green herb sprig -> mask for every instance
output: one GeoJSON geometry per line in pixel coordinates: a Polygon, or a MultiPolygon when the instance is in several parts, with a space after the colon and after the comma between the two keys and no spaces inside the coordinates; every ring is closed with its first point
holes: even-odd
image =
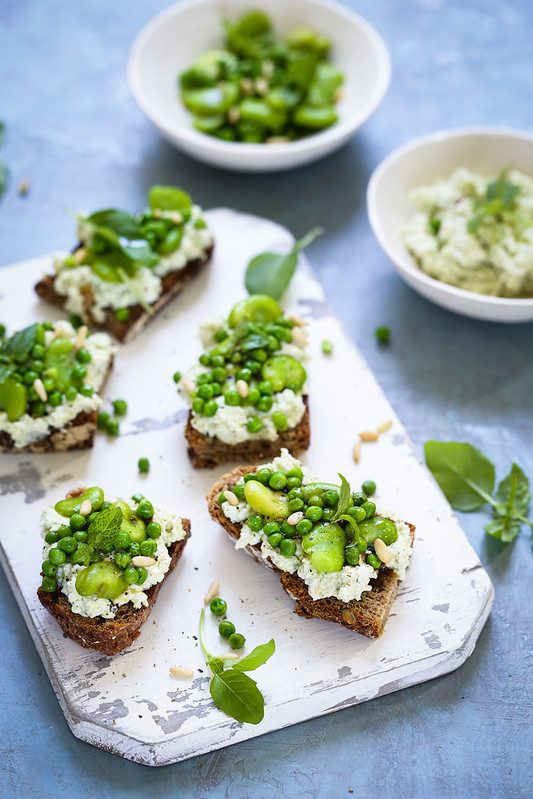
{"type": "Polygon", "coordinates": [[[533,528],[533,522],[525,516],[531,497],[528,478],[517,464],[513,463],[510,473],[502,480],[493,496],[496,478],[494,464],[478,449],[468,443],[427,441],[424,448],[426,463],[452,507],[458,510],[467,512],[477,510],[488,502],[492,507],[493,520],[484,526],[486,533],[504,542],[513,542],[518,535],[522,524],[526,524],[533,528]]]}
{"type": "Polygon", "coordinates": [[[101,549],[114,543],[116,537],[120,532],[123,519],[122,512],[119,507],[109,507],[99,512],[96,518],[90,525],[88,529],[88,544],[96,549],[101,549]]]}
{"type": "MultiPolygon", "coordinates": [[[[9,178],[9,169],[7,165],[4,161],[0,161],[0,200],[7,189],[9,178]]],[[[5,133],[5,123],[2,121],[0,121],[0,146],[4,143],[5,133]]]]}
{"type": "Polygon", "coordinates": [[[289,253],[283,254],[267,252],[255,256],[248,264],[245,276],[245,286],[249,294],[265,294],[279,300],[285,292],[289,285],[297,266],[300,252],[314,241],[324,230],[319,227],[315,227],[306,234],[303,238],[296,242],[289,253]]]}
{"type": "Polygon", "coordinates": [[[205,643],[205,608],[201,609],[199,631],[200,644],[207,665],[211,670],[213,674],[210,685],[210,693],[215,705],[227,715],[241,723],[259,724],[264,717],[264,698],[255,681],[244,672],[254,670],[265,663],[275,653],[275,643],[272,638],[267,644],[258,646],[248,655],[237,662],[232,662],[231,666],[227,668],[229,659],[214,656],[208,650],[205,643]]]}
{"type": "Polygon", "coordinates": [[[516,211],[516,198],[521,190],[519,186],[506,180],[508,170],[503,170],[500,174],[496,181],[491,182],[486,186],[485,196],[482,200],[474,202],[475,215],[467,222],[467,231],[472,234],[477,234],[481,225],[488,221],[501,220],[509,217],[512,213],[516,211]]]}

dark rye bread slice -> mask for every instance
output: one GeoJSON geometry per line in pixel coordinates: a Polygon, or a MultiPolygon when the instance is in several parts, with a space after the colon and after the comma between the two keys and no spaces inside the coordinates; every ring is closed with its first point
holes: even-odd
{"type": "MultiPolygon", "coordinates": [[[[280,581],[283,588],[296,602],[296,613],[306,618],[317,618],[338,623],[347,628],[371,638],[377,638],[383,633],[385,624],[398,591],[399,580],[392,570],[381,569],[377,578],[372,581],[372,590],[364,592],[360,600],[342,601],[334,597],[316,600],[312,600],[305,583],[298,575],[280,571],[269,559],[263,559],[260,544],[246,546],[246,551],[257,561],[280,574],[280,581]]],[[[221,492],[235,485],[244,474],[256,471],[258,467],[241,466],[222,476],[214,485],[207,495],[208,508],[211,515],[233,539],[237,540],[240,535],[240,526],[230,521],[225,515],[217,499],[221,492]]],[[[413,540],[415,526],[408,524],[413,540]]]]}
{"type": "Polygon", "coordinates": [[[147,589],[148,605],[139,609],[133,609],[129,603],[119,607],[114,619],[90,618],[74,613],[67,598],[59,589],[51,593],[38,588],[37,593],[40,602],[56,620],[65,634],[82,647],[99,651],[110,656],[117,654],[132,644],[140,635],[140,628],[147,620],[155,603],[161,587],[178,562],[190,535],[190,521],[182,518],[182,524],[186,534],[185,538],[170,545],[168,549],[171,559],[169,568],[162,581],[147,589]]]}
{"type": "MultiPolygon", "coordinates": [[[[105,309],[105,321],[101,323],[96,321],[92,314],[93,295],[90,290],[84,293],[84,307],[85,315],[84,322],[93,326],[107,331],[121,342],[126,343],[133,339],[184,287],[188,283],[194,278],[209,261],[215,245],[211,244],[202,257],[190,261],[181,269],[172,271],[162,278],[162,293],[152,305],[153,313],[149,315],[140,304],[129,306],[130,316],[127,322],[120,322],[116,319],[114,309],[105,309]]],[[[44,300],[63,309],[66,297],[57,293],[54,287],[55,275],[45,275],[35,286],[36,293],[44,300]]]]}
{"type": "Polygon", "coordinates": [[[188,454],[192,464],[196,468],[212,468],[230,460],[244,460],[256,462],[264,458],[272,458],[278,455],[281,448],[285,448],[294,453],[308,449],[310,441],[310,427],[308,397],[304,395],[303,400],[305,408],[301,421],[295,427],[280,433],[274,440],[252,439],[233,445],[225,443],[216,438],[199,433],[191,424],[192,416],[192,410],[189,414],[185,434],[188,444],[188,454]]]}
{"type": "MultiPolygon", "coordinates": [[[[11,435],[6,431],[0,429],[0,451],[17,453],[30,452],[36,453],[53,452],[62,452],[83,449],[88,449],[93,446],[97,425],[98,410],[81,412],[76,417],[61,428],[51,427],[47,435],[23,447],[16,447],[11,435]]],[[[106,372],[96,393],[101,391],[112,369],[114,356],[111,356],[106,372]]]]}

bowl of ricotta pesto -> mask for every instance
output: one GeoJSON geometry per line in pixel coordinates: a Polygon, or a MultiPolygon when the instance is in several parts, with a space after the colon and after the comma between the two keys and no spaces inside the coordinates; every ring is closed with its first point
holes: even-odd
{"type": "Polygon", "coordinates": [[[387,157],[373,173],[368,187],[367,202],[370,221],[377,239],[404,280],[423,296],[448,309],[470,317],[508,323],[533,321],[533,135],[509,129],[483,127],[455,129],[434,133],[403,146],[387,157]]]}

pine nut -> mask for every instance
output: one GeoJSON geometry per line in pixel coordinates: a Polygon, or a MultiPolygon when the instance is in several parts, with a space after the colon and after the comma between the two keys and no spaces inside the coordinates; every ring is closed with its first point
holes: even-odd
{"type": "Polygon", "coordinates": [[[140,555],[138,556],[134,556],[131,561],[134,566],[139,567],[149,567],[155,565],[157,561],[154,558],[140,555]]]}
{"type": "Polygon", "coordinates": [[[66,336],[66,332],[63,326],[59,324],[55,326],[53,339],[54,338],[55,339],[64,337],[66,336]]]}
{"type": "Polygon", "coordinates": [[[356,620],[353,614],[350,610],[346,609],[344,609],[342,615],[345,622],[349,624],[353,624],[356,620]]]}
{"type": "Polygon", "coordinates": [[[236,660],[240,657],[237,653],[233,652],[226,652],[228,653],[223,653],[216,656],[219,658],[225,660],[227,659],[232,660],[236,660]]]}
{"type": "Polygon", "coordinates": [[[373,431],[364,431],[359,434],[361,441],[368,442],[373,442],[377,441],[379,437],[378,433],[377,433],[373,431]]]}
{"type": "Polygon", "coordinates": [[[193,381],[188,378],[183,378],[182,381],[183,388],[184,388],[186,392],[190,395],[195,389],[195,385],[193,381]]]}
{"type": "Polygon", "coordinates": [[[216,580],[211,583],[211,584],[204,598],[204,604],[209,604],[214,598],[218,596],[220,585],[219,587],[219,582],[216,580]]]}
{"type": "Polygon", "coordinates": [[[391,559],[391,554],[389,549],[385,543],[379,538],[374,539],[374,549],[376,554],[380,560],[384,563],[388,563],[391,559]]]}
{"type": "Polygon", "coordinates": [[[79,265],[79,264],[83,264],[84,260],[87,256],[87,252],[86,248],[82,247],[75,251],[73,255],[75,263],[79,265]]]}
{"type": "Polygon", "coordinates": [[[173,666],[169,670],[172,675],[181,677],[186,678],[191,678],[195,675],[193,670],[181,667],[173,666]]]}
{"type": "Polygon", "coordinates": [[[239,122],[240,116],[240,110],[238,107],[234,106],[229,109],[228,114],[228,120],[231,124],[235,124],[239,122]]]}
{"type": "Polygon", "coordinates": [[[275,66],[273,62],[269,58],[262,63],[261,70],[262,74],[265,78],[269,78],[273,76],[275,66]]]}
{"type": "Polygon", "coordinates": [[[361,441],[360,441],[355,444],[355,445],[353,449],[353,457],[355,462],[358,463],[360,462],[361,452],[361,441]]]}
{"type": "Polygon", "coordinates": [[[162,215],[162,211],[159,209],[154,209],[152,212],[152,214],[153,218],[157,220],[161,219],[162,215]]]}
{"type": "Polygon", "coordinates": [[[30,181],[27,179],[22,179],[19,184],[18,191],[21,196],[25,196],[28,192],[30,187],[30,181]]]}
{"type": "Polygon", "coordinates": [[[292,513],[286,520],[288,524],[292,525],[296,525],[301,521],[304,519],[305,515],[302,511],[299,511],[292,513]]]}
{"type": "Polygon", "coordinates": [[[174,223],[178,225],[182,223],[183,222],[183,218],[182,214],[177,211],[174,211],[169,214],[168,218],[174,223]]]}
{"type": "Polygon", "coordinates": [[[42,381],[40,378],[36,378],[33,383],[33,387],[35,391],[41,400],[42,402],[46,402],[48,398],[46,390],[42,381]]]}
{"type": "Polygon", "coordinates": [[[85,325],[83,325],[78,329],[74,343],[74,349],[78,350],[82,348],[84,344],[88,334],[88,327],[85,325]]]}
{"type": "Polygon", "coordinates": [[[294,315],[289,315],[288,318],[294,325],[299,327],[306,326],[310,323],[309,322],[301,317],[294,315]]]}
{"type": "Polygon", "coordinates": [[[239,499],[232,491],[226,490],[223,491],[225,499],[229,502],[229,504],[233,506],[237,506],[239,503],[239,499]]]}
{"type": "Polygon", "coordinates": [[[255,81],[255,90],[260,96],[265,95],[268,91],[269,87],[268,82],[265,78],[257,78],[255,81]]]}
{"type": "Polygon", "coordinates": [[[377,431],[379,434],[383,433],[387,431],[392,427],[393,421],[389,420],[377,426],[377,431]]]}
{"type": "Polygon", "coordinates": [[[90,500],[89,499],[85,499],[81,504],[79,511],[80,514],[85,517],[86,516],[90,515],[92,511],[92,504],[90,500]]]}
{"type": "Polygon", "coordinates": [[[236,381],[236,387],[237,391],[242,398],[244,398],[248,396],[249,387],[247,381],[240,379],[236,381]]]}
{"type": "Polygon", "coordinates": [[[249,78],[243,78],[240,85],[242,93],[246,95],[250,94],[253,90],[253,81],[249,78]]]}
{"type": "Polygon", "coordinates": [[[292,329],[292,338],[299,346],[304,347],[307,345],[307,338],[305,334],[301,328],[297,326],[292,329]]]}
{"type": "Polygon", "coordinates": [[[286,136],[279,135],[277,136],[272,136],[268,137],[265,141],[266,144],[270,144],[271,145],[288,143],[290,140],[290,138],[286,136]]]}

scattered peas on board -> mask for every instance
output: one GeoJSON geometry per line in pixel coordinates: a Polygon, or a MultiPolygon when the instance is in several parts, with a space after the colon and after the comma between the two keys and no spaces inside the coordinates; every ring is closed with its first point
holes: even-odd
{"type": "Polygon", "coordinates": [[[292,141],[327,128],[337,122],[338,116],[335,108],[344,80],[343,72],[326,59],[332,42],[317,31],[304,26],[292,28],[284,39],[275,32],[267,15],[261,11],[251,11],[235,21],[224,21],[226,40],[224,49],[211,50],[198,57],[194,63],[179,76],[181,100],[193,116],[192,124],[198,131],[229,142],[262,143],[279,143],[292,141]]]}

